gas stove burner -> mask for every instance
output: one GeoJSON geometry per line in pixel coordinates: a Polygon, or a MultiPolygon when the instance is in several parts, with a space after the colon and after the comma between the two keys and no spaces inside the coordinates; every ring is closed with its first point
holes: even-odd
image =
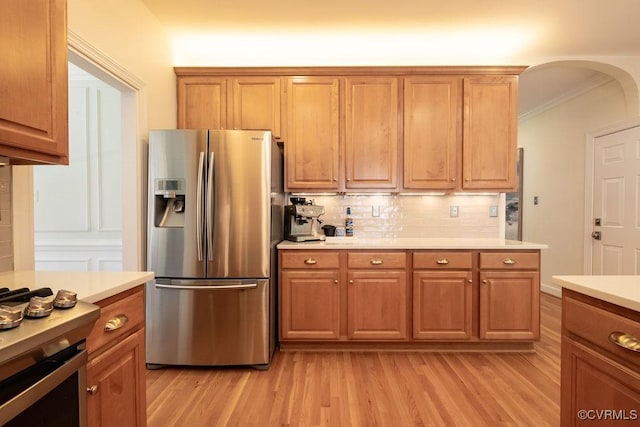
{"type": "Polygon", "coordinates": [[[35,296],[30,299],[29,303],[24,311],[25,316],[31,318],[38,318],[45,317],[51,314],[53,307],[53,302],[51,298],[46,298],[35,296]]]}
{"type": "Polygon", "coordinates": [[[63,290],[59,290],[56,295],[55,299],[53,301],[53,307],[63,309],[74,307],[77,301],[77,293],[71,291],[63,290]]]}
{"type": "Polygon", "coordinates": [[[20,324],[23,319],[23,314],[22,310],[18,308],[0,305],[0,330],[16,328],[20,324]]]}

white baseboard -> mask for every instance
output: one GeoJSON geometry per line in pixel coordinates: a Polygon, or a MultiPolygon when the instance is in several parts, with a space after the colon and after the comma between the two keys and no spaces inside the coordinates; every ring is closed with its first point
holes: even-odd
{"type": "Polygon", "coordinates": [[[541,283],[540,288],[541,291],[548,294],[561,298],[561,288],[555,285],[551,284],[541,283]]]}

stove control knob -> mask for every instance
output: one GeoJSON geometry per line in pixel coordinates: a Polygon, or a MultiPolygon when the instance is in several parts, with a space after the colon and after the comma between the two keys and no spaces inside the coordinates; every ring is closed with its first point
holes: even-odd
{"type": "Polygon", "coordinates": [[[87,389],[86,389],[88,394],[93,395],[97,394],[97,393],[99,389],[98,385],[94,385],[87,387],[87,389]]]}

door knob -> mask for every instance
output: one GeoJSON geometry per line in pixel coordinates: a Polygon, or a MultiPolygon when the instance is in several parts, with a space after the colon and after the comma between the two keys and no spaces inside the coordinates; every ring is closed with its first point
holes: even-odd
{"type": "Polygon", "coordinates": [[[593,234],[591,235],[594,240],[601,240],[601,232],[599,231],[595,231],[591,233],[593,234]]]}

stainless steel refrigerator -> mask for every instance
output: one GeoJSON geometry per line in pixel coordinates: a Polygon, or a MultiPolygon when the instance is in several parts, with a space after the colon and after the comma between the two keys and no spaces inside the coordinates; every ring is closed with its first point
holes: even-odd
{"type": "Polygon", "coordinates": [[[146,361],[149,369],[165,365],[251,365],[267,368],[276,344],[276,246],[282,239],[284,197],[282,152],[268,131],[212,130],[151,130],[149,137],[148,180],[148,227],[147,268],[155,273],[155,281],[146,284],[146,361]]]}

